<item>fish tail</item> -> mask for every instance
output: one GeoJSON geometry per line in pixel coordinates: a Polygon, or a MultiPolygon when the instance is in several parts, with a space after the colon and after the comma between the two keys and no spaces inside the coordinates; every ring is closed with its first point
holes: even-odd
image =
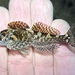
{"type": "Polygon", "coordinates": [[[68,37],[68,44],[72,46],[73,47],[75,47],[75,36],[74,38],[75,34],[75,25],[74,23],[70,29],[69,29],[67,33],[68,35],[67,39],[68,37]]]}

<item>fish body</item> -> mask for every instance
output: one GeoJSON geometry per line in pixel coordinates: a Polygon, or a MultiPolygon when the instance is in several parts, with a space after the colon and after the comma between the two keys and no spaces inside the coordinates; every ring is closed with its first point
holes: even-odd
{"type": "Polygon", "coordinates": [[[35,48],[41,51],[50,51],[58,48],[60,43],[64,42],[70,44],[72,43],[70,43],[72,38],[67,32],[65,35],[54,35],[46,34],[38,32],[35,34],[34,35],[32,38],[32,40],[31,45],[35,48]]]}
{"type": "Polygon", "coordinates": [[[47,24],[44,24],[40,22],[41,23],[35,23],[32,28],[32,29],[34,32],[34,36],[32,38],[33,41],[32,42],[33,47],[41,51],[50,51],[58,48],[61,42],[62,43],[63,42],[68,44],[72,46],[73,47],[75,47],[74,33],[73,35],[75,28],[75,26],[73,26],[73,27],[69,29],[67,33],[63,35],[60,35],[60,32],[56,29],[46,25],[47,24]]]}
{"type": "Polygon", "coordinates": [[[15,29],[13,25],[14,24],[12,21],[12,25],[10,22],[9,27],[9,28],[0,32],[0,46],[4,46],[11,50],[18,50],[23,52],[24,50],[24,52],[27,51],[29,46],[31,46],[37,49],[38,50],[43,52],[43,51],[47,52],[45,51],[50,51],[58,48],[60,43],[63,42],[67,43],[72,46],[74,47],[75,46],[74,37],[72,33],[72,29],[71,29],[64,35],[60,35],[60,32],[57,30],[51,27],[47,27],[43,25],[45,24],[37,23],[37,25],[33,25],[32,29],[28,29],[30,30],[26,29],[30,27],[28,26],[20,25],[23,24],[27,25],[27,24],[19,22],[19,25],[18,22],[15,22],[16,26],[15,24],[15,29]],[[24,28],[25,27],[27,28],[24,28]]]}

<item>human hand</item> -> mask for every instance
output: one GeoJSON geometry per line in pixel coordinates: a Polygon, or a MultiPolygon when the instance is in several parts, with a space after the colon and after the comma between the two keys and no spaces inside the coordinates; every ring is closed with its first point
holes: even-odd
{"type": "MultiPolygon", "coordinates": [[[[67,45],[63,44],[64,45],[60,45],[60,47],[55,51],[58,51],[54,54],[50,53],[50,55],[43,55],[34,51],[33,53],[32,50],[28,53],[30,54],[25,57],[24,57],[17,51],[10,50],[8,51],[7,52],[6,48],[2,47],[0,47],[1,51],[0,49],[0,74],[3,75],[9,75],[7,74],[12,75],[73,75],[75,74],[74,72],[75,66],[74,64],[75,60],[75,56],[70,50],[67,45]]],[[[0,7],[0,22],[1,20],[0,26],[0,30],[2,30],[6,28],[8,23],[11,21],[23,21],[27,23],[31,27],[34,23],[39,21],[52,26],[53,27],[57,29],[61,32],[61,35],[66,33],[70,27],[69,28],[69,24],[65,21],[60,19],[57,19],[53,21],[53,7],[51,2],[49,1],[51,0],[26,0],[28,1],[24,0],[10,0],[9,7],[9,11],[2,7],[0,7]]]]}

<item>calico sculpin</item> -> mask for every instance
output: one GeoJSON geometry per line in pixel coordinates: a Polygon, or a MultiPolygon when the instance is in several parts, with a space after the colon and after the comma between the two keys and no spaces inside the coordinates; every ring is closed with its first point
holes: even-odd
{"type": "Polygon", "coordinates": [[[8,29],[4,30],[0,32],[0,46],[4,46],[11,50],[19,50],[21,52],[25,52],[29,50],[28,47],[30,46],[36,48],[38,50],[43,52],[43,51],[47,52],[45,51],[50,51],[55,49],[58,48],[59,44],[59,43],[63,42],[67,43],[72,46],[74,47],[75,46],[74,37],[72,31],[73,33],[73,28],[70,28],[66,34],[64,35],[60,35],[60,32],[56,29],[41,22],[35,23],[30,30],[29,26],[25,23],[20,21],[14,21],[16,22],[12,22],[8,24],[8,29]]]}
{"type": "Polygon", "coordinates": [[[72,46],[73,47],[75,47],[74,33],[73,35],[74,31],[75,26],[74,28],[74,26],[68,30],[68,32],[64,35],[60,35],[60,32],[54,28],[45,24],[41,22],[37,22],[39,23],[35,23],[32,28],[32,29],[34,32],[34,34],[32,38],[32,43],[31,43],[33,47],[40,51],[50,51],[58,48],[60,43],[62,43],[63,42],[68,44],[72,46]]]}
{"type": "Polygon", "coordinates": [[[29,27],[26,23],[19,21],[15,21],[8,24],[8,29],[6,29],[0,32],[0,46],[4,46],[11,50],[18,50],[23,53],[24,52],[28,52],[26,51],[30,48],[28,48],[30,45],[30,41],[31,37],[30,39],[32,33],[31,32],[26,30],[27,29],[29,29],[29,27]]]}

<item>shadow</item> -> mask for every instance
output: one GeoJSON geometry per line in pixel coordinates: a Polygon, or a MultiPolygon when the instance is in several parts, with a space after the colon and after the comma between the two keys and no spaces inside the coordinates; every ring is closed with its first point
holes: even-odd
{"type": "Polygon", "coordinates": [[[29,53],[25,54],[21,53],[20,50],[13,50],[7,49],[8,55],[14,55],[12,56],[18,55],[22,55],[20,56],[25,57],[29,55],[29,53]]]}
{"type": "Polygon", "coordinates": [[[70,45],[68,45],[69,50],[73,53],[75,54],[75,47],[74,47],[70,45]]]}

